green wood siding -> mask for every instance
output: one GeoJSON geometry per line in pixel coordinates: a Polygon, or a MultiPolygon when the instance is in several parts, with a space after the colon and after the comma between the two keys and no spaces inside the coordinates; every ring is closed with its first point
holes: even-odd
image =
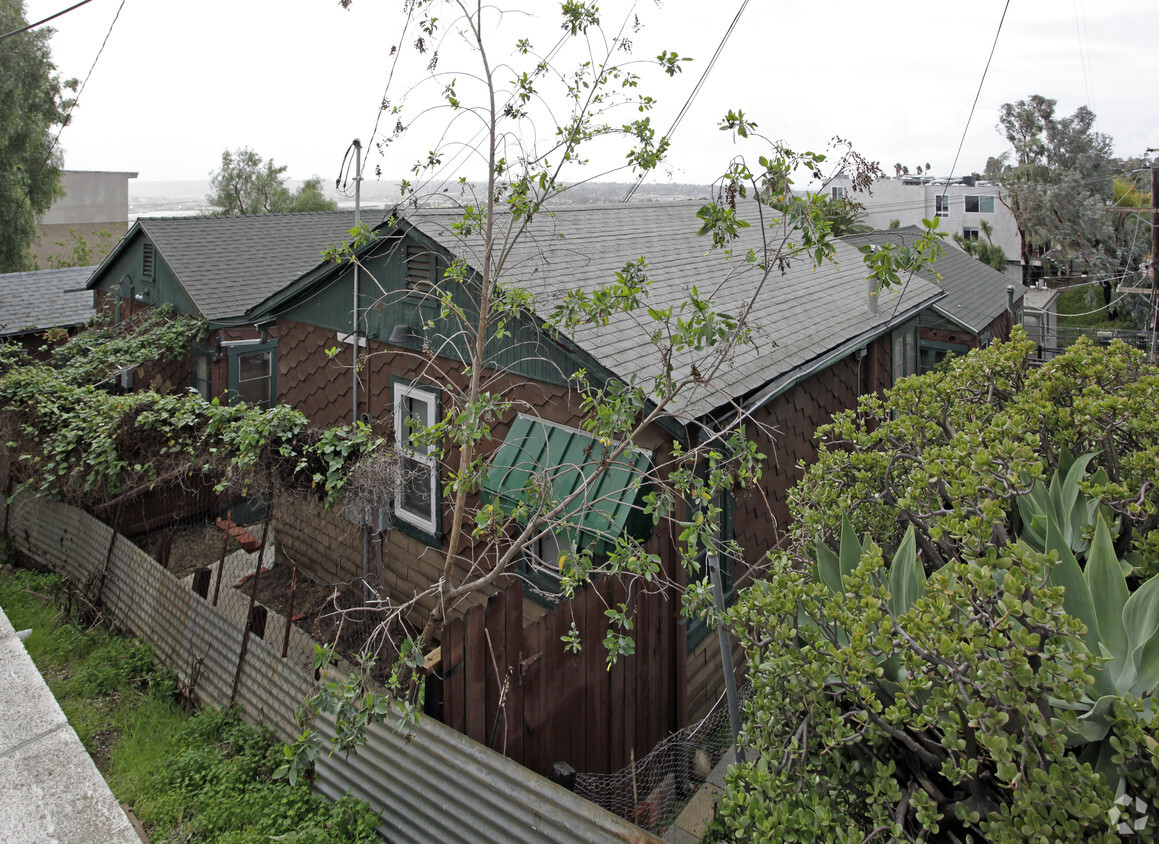
{"type": "Polygon", "coordinates": [[[145,246],[148,240],[143,233],[138,232],[114,262],[106,267],[96,288],[122,297],[154,305],[171,305],[181,314],[200,315],[200,311],[185,291],[159,251],[154,248],[151,278],[146,278],[145,246]]]}
{"type": "MultiPolygon", "coordinates": [[[[397,326],[409,326],[418,336],[400,345],[420,349],[425,342],[438,356],[466,362],[465,337],[459,329],[459,321],[452,315],[443,318],[440,297],[449,290],[452,304],[461,309],[468,324],[472,324],[478,311],[471,295],[471,283],[444,277],[449,263],[445,252],[423,238],[411,234],[387,238],[364,263],[359,275],[360,334],[386,344],[397,326]],[[408,287],[407,253],[431,258],[427,264],[432,292],[414,289],[414,282],[408,287]]],[[[537,326],[539,322],[526,314],[510,321],[506,327],[507,337],[492,339],[487,348],[487,365],[549,384],[566,385],[569,377],[581,368],[581,364],[537,326]]],[[[346,334],[351,332],[353,300],[353,267],[343,267],[326,286],[308,292],[298,300],[278,310],[278,316],[346,334]]],[[[411,262],[412,276],[419,263],[411,262]]]]}

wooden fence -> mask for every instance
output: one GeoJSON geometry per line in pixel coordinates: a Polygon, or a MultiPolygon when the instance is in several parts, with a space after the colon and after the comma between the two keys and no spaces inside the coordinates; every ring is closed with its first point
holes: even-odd
{"type": "Polygon", "coordinates": [[[625,768],[682,725],[685,650],[679,603],[654,590],[641,593],[637,584],[630,593],[621,582],[606,577],[524,628],[522,586],[516,584],[446,625],[442,633],[441,721],[540,774],[548,774],[555,762],[566,762],[580,772],[606,773],[625,768]],[[626,601],[634,626],[635,652],[609,667],[603,642],[611,623],[604,610],[626,601]],[[582,641],[582,650],[570,652],[562,639],[574,623],[582,641]]]}

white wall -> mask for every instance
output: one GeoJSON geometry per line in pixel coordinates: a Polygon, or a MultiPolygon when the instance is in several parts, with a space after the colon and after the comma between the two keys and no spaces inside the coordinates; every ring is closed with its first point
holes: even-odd
{"type": "Polygon", "coordinates": [[[962,234],[965,227],[981,229],[981,221],[987,221],[993,228],[992,242],[1004,250],[1008,260],[1016,264],[1020,262],[1021,243],[1013,215],[1006,206],[1001,203],[999,186],[981,183],[973,187],[960,184],[949,185],[935,182],[915,184],[896,179],[884,178],[874,183],[870,192],[851,193],[851,180],[839,177],[832,180],[826,188],[827,192],[836,187],[844,188],[847,195],[865,207],[865,223],[876,229],[887,229],[893,220],[899,220],[901,226],[920,225],[922,220],[933,218],[936,212],[936,197],[944,193],[949,201],[949,215],[939,219],[941,229],[952,234],[962,234]],[[994,196],[994,213],[966,213],[964,197],[968,196],[994,196]]]}

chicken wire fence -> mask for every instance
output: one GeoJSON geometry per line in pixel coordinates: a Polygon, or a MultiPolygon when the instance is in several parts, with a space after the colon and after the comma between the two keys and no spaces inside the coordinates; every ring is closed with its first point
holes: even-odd
{"type": "MultiPolygon", "coordinates": [[[[674,823],[681,811],[700,787],[708,780],[714,769],[734,744],[726,699],[722,696],[709,713],[699,722],[676,732],[658,744],[646,755],[631,762],[627,767],[611,774],[581,773],[576,775],[574,791],[578,795],[656,834],[674,823]]],[[[737,691],[742,706],[752,690],[747,682],[737,691]]]]}

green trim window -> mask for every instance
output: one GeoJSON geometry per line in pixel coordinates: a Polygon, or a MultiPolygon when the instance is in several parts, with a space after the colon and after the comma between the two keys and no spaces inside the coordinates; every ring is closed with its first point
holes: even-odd
{"type": "MultiPolygon", "coordinates": [[[[726,554],[718,558],[723,593],[726,607],[733,605],[737,595],[735,571],[735,560],[726,554]]],[[[721,515],[720,536],[723,544],[734,539],[734,499],[730,490],[721,491],[720,500],[721,515]]],[[[693,617],[687,621],[686,649],[689,654],[703,642],[712,630],[702,617],[693,617]]],[[[704,580],[709,580],[709,559],[706,553],[699,557],[704,580]]]]}
{"type": "Polygon", "coordinates": [[[195,347],[193,355],[193,387],[204,400],[209,401],[213,398],[212,378],[213,368],[213,352],[195,347]]]}
{"type": "Polygon", "coordinates": [[[894,385],[903,378],[914,374],[918,371],[917,330],[917,322],[910,322],[893,332],[892,339],[892,371],[894,385]]]}
{"type": "Polygon", "coordinates": [[[434,444],[415,442],[413,436],[438,422],[439,398],[438,392],[424,389],[400,381],[393,384],[394,424],[396,446],[401,457],[402,479],[395,496],[395,515],[404,522],[433,537],[439,535],[439,505],[438,462],[434,444]]]}
{"type": "Polygon", "coordinates": [[[589,549],[596,561],[602,560],[623,534],[644,542],[652,535],[652,521],[643,511],[643,497],[647,492],[647,478],[651,463],[648,452],[630,448],[605,467],[600,465],[610,446],[579,430],[518,413],[482,484],[483,501],[498,505],[507,516],[515,516],[525,525],[540,513],[550,511],[558,503],[575,496],[548,531],[526,548],[517,568],[530,587],[529,596],[548,606],[556,602],[551,597],[560,590],[559,562],[561,555],[589,549]]]}
{"type": "Polygon", "coordinates": [[[272,407],[276,402],[276,342],[254,343],[244,341],[235,345],[224,344],[228,352],[228,394],[231,402],[243,402],[260,407],[272,407]]]}
{"type": "Polygon", "coordinates": [[[933,341],[920,341],[920,352],[921,372],[925,373],[932,370],[951,355],[962,356],[969,352],[969,347],[963,345],[937,342],[933,341]]]}
{"type": "Polygon", "coordinates": [[[562,533],[554,531],[543,534],[525,547],[518,566],[518,572],[532,588],[531,597],[538,602],[550,606],[557,604],[561,597],[561,587],[560,560],[566,555],[575,554],[575,545],[562,533]]]}

